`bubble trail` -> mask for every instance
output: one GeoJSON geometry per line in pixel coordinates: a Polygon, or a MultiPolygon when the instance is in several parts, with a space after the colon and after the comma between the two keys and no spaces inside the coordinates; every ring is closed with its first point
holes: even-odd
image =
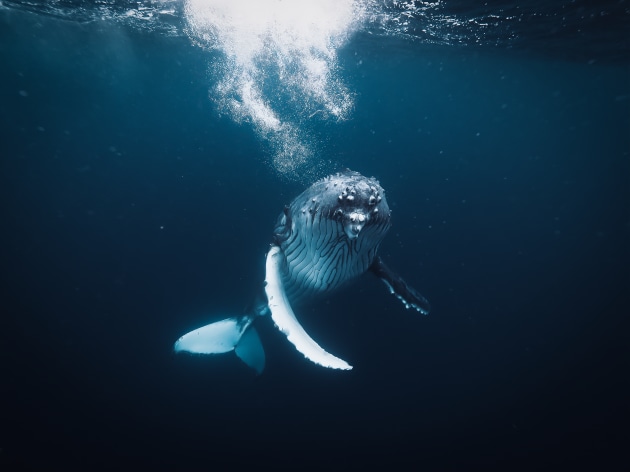
{"type": "Polygon", "coordinates": [[[278,173],[288,178],[311,178],[318,168],[317,145],[311,137],[314,123],[346,120],[353,109],[353,96],[340,80],[337,63],[337,51],[361,25],[367,12],[360,2],[349,0],[187,0],[185,7],[187,33],[193,42],[206,49],[220,51],[222,59],[210,65],[215,83],[209,93],[219,113],[228,115],[238,123],[249,122],[259,137],[267,143],[272,155],[270,162],[278,173]]]}

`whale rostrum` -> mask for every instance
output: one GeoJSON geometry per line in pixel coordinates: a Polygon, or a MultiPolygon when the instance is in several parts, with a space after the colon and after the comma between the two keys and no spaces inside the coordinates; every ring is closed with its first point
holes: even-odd
{"type": "Polygon", "coordinates": [[[347,362],[327,352],[309,336],[298,321],[292,306],[337,289],[348,281],[368,271],[373,273],[383,281],[391,293],[401,300],[406,308],[412,308],[425,315],[429,313],[430,307],[426,299],[386,265],[377,254],[379,246],[391,226],[389,209],[383,189],[377,180],[365,177],[357,172],[348,170],[317,181],[291,202],[279,216],[274,229],[271,247],[266,257],[263,302],[258,304],[254,312],[222,319],[188,333],[177,340],[174,347],[176,352],[188,352],[198,354],[219,354],[234,350],[238,357],[260,374],[265,366],[265,354],[254,325],[257,320],[270,315],[275,325],[306,358],[324,367],[347,370],[352,368],[347,362]]]}

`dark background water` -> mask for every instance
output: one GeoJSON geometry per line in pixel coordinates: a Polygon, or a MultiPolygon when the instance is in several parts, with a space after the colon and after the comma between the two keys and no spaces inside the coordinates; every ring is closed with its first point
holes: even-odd
{"type": "Polygon", "coordinates": [[[216,116],[208,96],[207,54],[186,40],[104,23],[78,24],[4,10],[0,17],[0,93],[2,225],[1,266],[2,270],[0,464],[44,468],[69,464],[210,469],[272,463],[284,468],[323,465],[340,469],[369,465],[439,469],[545,469],[585,464],[624,469],[628,359],[625,320],[628,311],[630,211],[630,79],[627,61],[569,60],[535,52],[413,43],[391,37],[358,36],[339,53],[344,79],[357,96],[352,120],[320,127],[322,158],[379,178],[388,193],[394,224],[380,254],[430,299],[434,309],[428,317],[408,312],[370,276],[299,313],[308,331],[326,347],[355,366],[353,372],[332,372],[307,362],[266,322],[259,327],[267,353],[267,371],[257,378],[233,356],[209,358],[173,355],[171,348],[176,337],[215,318],[243,311],[262,280],[264,255],[276,215],[307,183],[283,180],[269,167],[267,150],[250,128],[216,116]]]}

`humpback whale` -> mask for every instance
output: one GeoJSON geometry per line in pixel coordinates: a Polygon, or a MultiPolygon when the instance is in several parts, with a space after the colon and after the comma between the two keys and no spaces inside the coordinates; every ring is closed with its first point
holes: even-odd
{"type": "Polygon", "coordinates": [[[371,272],[383,281],[390,293],[400,299],[406,308],[414,309],[425,315],[431,310],[428,301],[385,264],[377,253],[380,244],[391,226],[390,218],[391,214],[383,189],[376,179],[365,177],[357,172],[348,170],[320,179],[292,201],[279,216],[274,229],[271,246],[266,256],[264,285],[259,302],[252,312],[220,320],[187,333],[178,339],[174,347],[175,351],[199,354],[216,354],[234,351],[239,358],[260,374],[265,366],[265,354],[254,324],[259,319],[271,317],[275,325],[305,358],[326,368],[348,370],[353,367],[345,361],[327,352],[309,336],[298,321],[292,306],[337,289],[348,281],[366,272],[371,272]]]}

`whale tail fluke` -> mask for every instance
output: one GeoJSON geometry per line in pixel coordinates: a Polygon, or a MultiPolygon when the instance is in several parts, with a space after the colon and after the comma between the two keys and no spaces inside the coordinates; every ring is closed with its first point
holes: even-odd
{"type": "Polygon", "coordinates": [[[247,365],[253,369],[260,375],[264,369],[265,363],[265,354],[259,336],[252,324],[256,316],[251,315],[244,315],[225,319],[209,324],[185,334],[177,340],[174,346],[175,352],[186,352],[205,355],[226,353],[234,350],[237,356],[247,365]]]}

